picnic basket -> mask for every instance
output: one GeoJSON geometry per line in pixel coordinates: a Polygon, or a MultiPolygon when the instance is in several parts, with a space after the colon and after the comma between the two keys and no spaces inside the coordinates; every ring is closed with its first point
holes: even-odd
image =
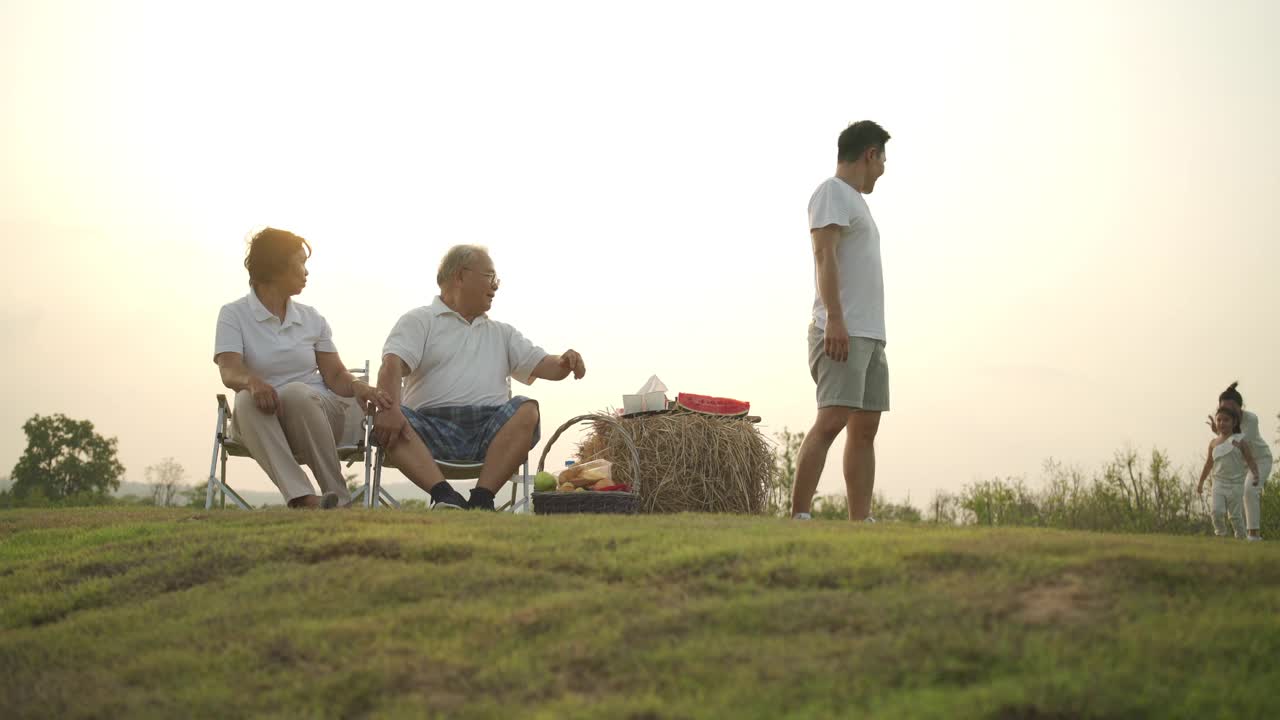
{"type": "MultiPolygon", "coordinates": [[[[535,514],[604,513],[611,514],[635,514],[639,508],[639,485],[641,481],[638,471],[631,481],[631,491],[533,492],[533,505],[535,514]]],[[[538,473],[544,471],[547,455],[558,438],[568,429],[580,423],[607,424],[618,431],[632,457],[632,467],[639,468],[638,452],[627,428],[617,417],[601,413],[593,413],[572,418],[559,427],[545,445],[537,466],[538,473]]]]}

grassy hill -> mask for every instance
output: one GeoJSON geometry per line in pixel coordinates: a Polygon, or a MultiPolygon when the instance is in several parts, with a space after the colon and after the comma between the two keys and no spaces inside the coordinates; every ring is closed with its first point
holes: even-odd
{"type": "Polygon", "coordinates": [[[1280,702],[1280,545],[1199,538],[812,522],[696,515],[657,517],[541,517],[429,512],[213,512],[118,508],[0,512],[0,689],[5,717],[118,717],[783,718],[1144,718],[1269,717],[1280,702]]]}

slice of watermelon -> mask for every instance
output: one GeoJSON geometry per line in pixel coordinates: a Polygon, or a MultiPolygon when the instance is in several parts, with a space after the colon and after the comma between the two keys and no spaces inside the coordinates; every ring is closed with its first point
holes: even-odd
{"type": "Polygon", "coordinates": [[[745,416],[750,408],[750,403],[732,399],[686,393],[680,392],[677,397],[677,407],[692,411],[710,415],[733,417],[745,416]]]}

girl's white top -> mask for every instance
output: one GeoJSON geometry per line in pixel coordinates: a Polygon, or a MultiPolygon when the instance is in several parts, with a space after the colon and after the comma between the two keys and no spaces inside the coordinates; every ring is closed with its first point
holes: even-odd
{"type": "Polygon", "coordinates": [[[1214,447],[1212,451],[1213,465],[1213,480],[1215,485],[1222,484],[1243,484],[1248,470],[1242,450],[1235,446],[1235,442],[1243,441],[1244,435],[1239,433],[1232,436],[1226,441],[1214,447]]]}

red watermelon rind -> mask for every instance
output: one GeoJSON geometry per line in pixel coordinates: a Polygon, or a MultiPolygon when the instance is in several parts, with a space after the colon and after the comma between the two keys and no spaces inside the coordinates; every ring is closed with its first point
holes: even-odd
{"type": "Polygon", "coordinates": [[[694,412],[716,416],[733,417],[745,416],[749,412],[750,406],[749,402],[740,401],[732,399],[686,393],[680,392],[677,397],[677,407],[694,412]]]}

